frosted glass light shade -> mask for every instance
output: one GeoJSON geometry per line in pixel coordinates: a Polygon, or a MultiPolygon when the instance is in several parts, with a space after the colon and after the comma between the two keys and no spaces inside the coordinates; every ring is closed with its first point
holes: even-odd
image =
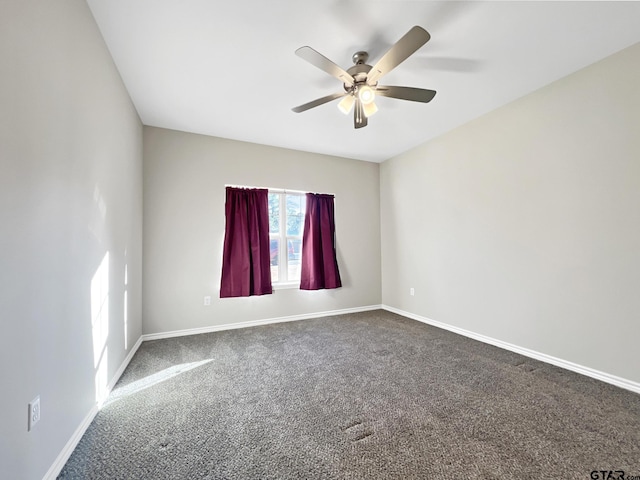
{"type": "Polygon", "coordinates": [[[349,94],[349,95],[345,96],[338,104],[338,108],[341,112],[345,114],[349,114],[350,111],[353,106],[355,100],[354,96],[349,94]]]}
{"type": "Polygon", "coordinates": [[[373,115],[378,111],[378,107],[376,106],[375,102],[371,102],[363,105],[364,114],[367,118],[373,115]]]}

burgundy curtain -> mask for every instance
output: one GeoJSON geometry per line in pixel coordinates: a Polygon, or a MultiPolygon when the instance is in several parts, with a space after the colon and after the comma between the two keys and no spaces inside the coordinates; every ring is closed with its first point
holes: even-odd
{"type": "Polygon", "coordinates": [[[225,210],[226,220],[221,282],[220,297],[232,297],[271,294],[272,290],[270,267],[268,203],[268,189],[246,189],[227,187],[225,210]]]}
{"type": "Polygon", "coordinates": [[[334,195],[306,193],[306,210],[302,249],[301,278],[300,289],[307,290],[329,289],[342,287],[336,256],[335,240],[334,195]]]}

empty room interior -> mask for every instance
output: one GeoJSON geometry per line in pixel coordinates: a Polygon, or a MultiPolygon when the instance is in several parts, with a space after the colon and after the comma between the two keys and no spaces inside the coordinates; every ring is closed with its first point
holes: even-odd
{"type": "Polygon", "coordinates": [[[0,0],[0,313],[3,319],[0,340],[0,477],[19,480],[70,478],[312,478],[524,478],[640,478],[640,2],[252,1],[0,0]],[[241,264],[234,241],[242,222],[263,227],[259,234],[249,233],[241,264]]]}

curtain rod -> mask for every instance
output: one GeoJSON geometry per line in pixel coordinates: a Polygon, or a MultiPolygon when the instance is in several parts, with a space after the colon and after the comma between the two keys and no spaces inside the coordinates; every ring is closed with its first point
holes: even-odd
{"type": "MultiPolygon", "coordinates": [[[[250,189],[266,189],[271,192],[278,193],[284,193],[301,194],[312,193],[306,191],[286,189],[279,188],[263,187],[248,186],[244,185],[239,185],[225,184],[225,187],[239,188],[250,189]]],[[[327,195],[335,195],[330,193],[327,195]]]]}

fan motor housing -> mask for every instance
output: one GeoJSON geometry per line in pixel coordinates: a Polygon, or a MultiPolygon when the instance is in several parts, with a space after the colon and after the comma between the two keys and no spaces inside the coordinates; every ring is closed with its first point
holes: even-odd
{"type": "MultiPolygon", "coordinates": [[[[357,86],[366,83],[367,76],[369,72],[373,67],[364,63],[357,63],[346,71],[355,79],[355,86],[357,86]]],[[[354,87],[344,84],[345,91],[351,91],[354,87]]],[[[354,55],[354,59],[358,54],[367,52],[358,52],[354,55]]]]}

